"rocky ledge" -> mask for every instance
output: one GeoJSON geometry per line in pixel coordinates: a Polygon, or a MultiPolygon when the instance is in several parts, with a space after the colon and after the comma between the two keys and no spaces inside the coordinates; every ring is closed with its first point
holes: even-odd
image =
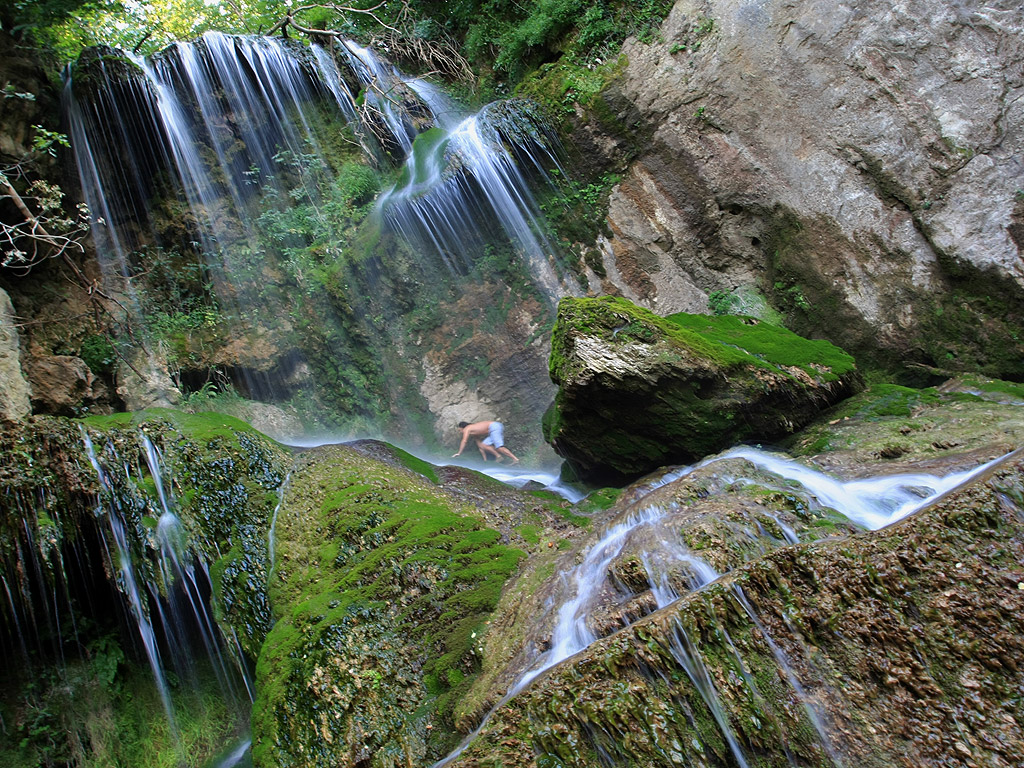
{"type": "Polygon", "coordinates": [[[544,420],[545,438],[582,478],[612,480],[631,479],[665,465],[691,462],[740,441],[773,441],[798,430],[826,408],[856,392],[861,386],[853,358],[828,342],[807,340],[782,328],[750,317],[677,314],[662,318],[621,298],[605,297],[593,299],[563,299],[553,334],[550,375],[560,389],[544,420]]]}

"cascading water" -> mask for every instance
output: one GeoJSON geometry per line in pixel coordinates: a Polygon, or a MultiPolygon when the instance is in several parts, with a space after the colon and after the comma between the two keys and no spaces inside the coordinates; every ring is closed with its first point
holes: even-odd
{"type": "Polygon", "coordinates": [[[552,141],[526,111],[510,110],[507,104],[497,104],[461,121],[445,134],[438,134],[415,148],[402,181],[382,197],[379,205],[386,219],[410,241],[428,245],[444,256],[450,271],[465,272],[493,238],[486,228],[489,224],[499,224],[547,297],[557,297],[571,291],[563,287],[552,262],[555,250],[539,226],[539,213],[521,163],[505,145],[515,148],[533,164],[532,171],[551,183],[546,171],[559,165],[551,145],[552,141]]]}
{"type": "MultiPolygon", "coordinates": [[[[131,325],[166,333],[158,321],[168,302],[187,316],[176,320],[203,336],[203,322],[218,329],[217,337],[245,339],[217,356],[225,378],[248,399],[299,403],[330,387],[345,419],[380,412],[379,397],[399,397],[397,378],[379,371],[360,348],[377,340],[383,349],[409,337],[399,314],[415,304],[432,304],[471,272],[481,281],[502,280],[543,299],[549,312],[559,297],[579,290],[562,279],[530,191],[531,184],[551,184],[546,172],[558,166],[552,142],[523,103],[493,105],[468,118],[433,84],[404,75],[369,49],[348,41],[327,49],[275,39],[208,33],[197,43],[179,43],[148,60],[107,50],[84,56],[67,80],[64,99],[85,200],[95,215],[94,233],[106,275],[134,299],[131,325]],[[366,169],[404,164],[403,179],[379,199],[376,216],[360,219],[366,169]],[[392,305],[381,283],[417,284],[432,294],[392,305]],[[291,319],[313,312],[324,324],[297,332],[291,319]],[[153,265],[169,274],[146,282],[153,265]],[[481,257],[501,253],[493,265],[481,257]],[[290,352],[273,355],[275,345],[290,352]]],[[[199,368],[178,385],[189,392],[211,378],[199,368]]]]}
{"type": "Polygon", "coordinates": [[[117,505],[112,482],[100,464],[91,439],[88,433],[83,432],[83,436],[86,452],[103,488],[107,491],[110,501],[107,510],[97,510],[98,514],[106,513],[111,529],[112,538],[116,548],[116,553],[108,550],[107,555],[110,562],[119,568],[121,589],[128,601],[132,615],[135,619],[150,667],[175,740],[180,744],[176,720],[155,631],[135,572],[133,555],[128,540],[123,519],[117,505]]]}
{"type": "MultiPolygon", "coordinates": [[[[181,749],[176,713],[167,672],[172,669],[177,679],[198,688],[200,684],[197,660],[203,659],[214,674],[223,700],[236,711],[243,712],[252,704],[253,692],[237,637],[224,638],[212,614],[207,585],[211,583],[207,567],[190,553],[186,534],[174,510],[174,500],[165,479],[165,469],[158,449],[145,433],[139,433],[139,443],[149,479],[147,484],[140,467],[136,478],[131,459],[114,454],[106,460],[114,462],[124,474],[128,487],[119,487],[95,450],[90,435],[83,429],[85,451],[104,491],[104,501],[96,513],[109,521],[114,549],[108,551],[108,560],[119,568],[119,584],[134,619],[173,734],[181,749]],[[158,515],[148,558],[132,544],[121,508],[121,500],[130,488],[150,485],[156,497],[153,512],[158,515]]],[[[128,502],[137,508],[144,501],[134,498],[128,502]]]]}
{"type": "MultiPolygon", "coordinates": [[[[582,562],[561,577],[565,587],[551,636],[550,649],[538,657],[457,749],[433,767],[440,768],[455,759],[485,726],[495,712],[545,671],[583,650],[599,637],[588,625],[587,607],[598,598],[608,579],[609,566],[639,529],[654,527],[659,534],[647,540],[657,544],[637,552],[647,572],[648,582],[658,609],[666,608],[681,596],[663,578],[669,563],[685,563],[693,592],[721,576],[711,566],[691,553],[678,535],[669,534],[661,524],[666,510],[643,502],[651,493],[717,463],[741,459],[789,484],[798,483],[810,499],[835,510],[864,527],[873,530],[890,524],[937,501],[940,497],[980,476],[1003,456],[976,468],[943,476],[915,473],[842,481],[794,461],[757,449],[740,446],[691,466],[671,470],[657,480],[634,488],[633,514],[607,528],[597,541],[582,554],[582,562]]],[[[738,766],[749,765],[745,751],[735,738],[712,678],[705,668],[696,644],[678,621],[669,647],[678,664],[686,673],[716,721],[738,766]]],[[[819,744],[835,765],[840,765],[820,714],[783,653],[762,625],[738,586],[734,588],[737,601],[764,638],[818,736],[819,744]]],[[[798,543],[797,533],[777,520],[788,544],[798,543]]],[[[746,668],[734,645],[738,668],[746,668]]],[[[753,482],[737,476],[734,482],[753,482]]]]}
{"type": "Polygon", "coordinates": [[[194,681],[197,677],[189,639],[184,632],[188,628],[193,627],[210,662],[222,691],[236,704],[243,700],[236,681],[239,671],[245,690],[245,698],[251,703],[253,696],[252,687],[236,642],[231,646],[235,654],[233,666],[225,658],[225,644],[209,606],[209,599],[201,585],[211,583],[208,570],[203,562],[193,563],[186,553],[186,534],[172,508],[171,501],[164,484],[162,464],[158,450],[146,434],[142,433],[140,439],[144,448],[147,465],[154,483],[161,506],[161,513],[157,527],[157,539],[159,546],[159,569],[167,594],[166,600],[156,602],[165,633],[175,640],[168,644],[174,654],[175,664],[180,673],[186,673],[194,681]]]}
{"type": "Polygon", "coordinates": [[[876,530],[897,521],[919,509],[932,503],[942,495],[972,479],[1000,461],[1002,457],[970,470],[950,474],[944,477],[923,473],[897,474],[847,481],[842,481],[791,460],[751,448],[735,448],[703,462],[697,466],[707,466],[718,461],[740,458],[783,479],[797,482],[822,505],[836,510],[852,521],[869,530],[876,530]]]}
{"type": "Polygon", "coordinates": [[[675,622],[670,644],[672,654],[706,704],[725,739],[732,755],[738,765],[745,768],[749,765],[744,750],[738,742],[720,700],[715,684],[686,629],[681,623],[675,622]]]}

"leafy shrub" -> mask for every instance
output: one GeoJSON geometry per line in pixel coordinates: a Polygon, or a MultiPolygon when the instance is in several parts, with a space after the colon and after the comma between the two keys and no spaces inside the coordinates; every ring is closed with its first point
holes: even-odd
{"type": "Polygon", "coordinates": [[[110,371],[116,358],[116,353],[112,344],[106,335],[94,334],[84,338],[80,348],[79,355],[94,374],[101,375],[110,371]]]}
{"type": "Polygon", "coordinates": [[[372,168],[364,164],[353,162],[346,162],[342,167],[336,181],[336,190],[342,200],[349,206],[353,208],[364,205],[370,202],[380,189],[380,177],[372,168]]]}
{"type": "Polygon", "coordinates": [[[721,290],[711,292],[708,297],[708,301],[709,307],[713,315],[725,315],[732,314],[739,304],[739,298],[728,291],[721,290]]]}

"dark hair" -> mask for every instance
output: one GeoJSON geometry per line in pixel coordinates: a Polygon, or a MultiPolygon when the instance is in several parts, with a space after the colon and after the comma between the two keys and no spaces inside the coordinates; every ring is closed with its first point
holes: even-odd
{"type": "Polygon", "coordinates": [[[462,421],[458,423],[458,427],[460,428],[464,428],[468,426],[469,424],[468,422],[462,421]]]}

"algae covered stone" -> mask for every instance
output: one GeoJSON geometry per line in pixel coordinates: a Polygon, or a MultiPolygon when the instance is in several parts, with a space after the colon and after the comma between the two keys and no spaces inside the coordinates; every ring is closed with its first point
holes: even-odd
{"type": "Polygon", "coordinates": [[[544,420],[544,437],[582,478],[630,478],[671,463],[687,463],[741,441],[769,441],[788,435],[812,420],[821,410],[858,391],[861,382],[853,358],[827,341],[804,339],[783,328],[746,317],[677,314],[663,318],[618,297],[562,299],[553,333],[549,375],[560,388],[544,420]]]}

